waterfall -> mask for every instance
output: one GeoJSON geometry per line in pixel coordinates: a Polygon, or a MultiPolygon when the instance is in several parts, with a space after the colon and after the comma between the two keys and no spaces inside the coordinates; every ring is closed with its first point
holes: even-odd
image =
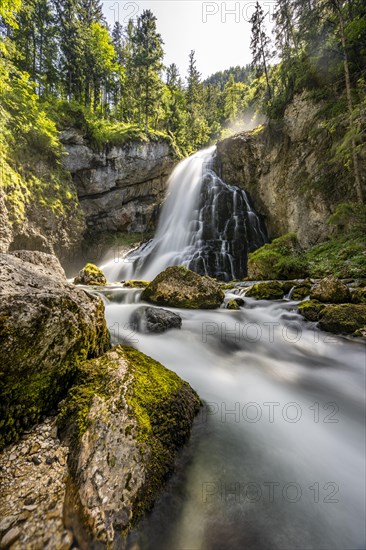
{"type": "Polygon", "coordinates": [[[197,152],[197,153],[182,161],[174,170],[168,182],[168,191],[154,238],[121,260],[110,262],[102,267],[109,281],[138,278],[150,280],[167,267],[173,265],[183,265],[203,275],[207,275],[227,281],[246,276],[247,256],[249,252],[263,245],[266,241],[265,231],[257,215],[252,208],[245,190],[225,183],[217,174],[216,146],[197,152]]]}

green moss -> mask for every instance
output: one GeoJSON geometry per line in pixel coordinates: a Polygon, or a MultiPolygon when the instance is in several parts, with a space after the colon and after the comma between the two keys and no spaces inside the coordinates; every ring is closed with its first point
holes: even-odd
{"type": "Polygon", "coordinates": [[[303,283],[303,284],[296,286],[293,291],[291,297],[294,300],[302,300],[309,296],[311,288],[311,284],[309,283],[307,284],[303,283]]]}
{"type": "Polygon", "coordinates": [[[364,288],[358,288],[354,290],[351,294],[351,302],[356,304],[360,303],[361,304],[366,304],[366,287],[362,287],[364,288]]]}
{"type": "Polygon", "coordinates": [[[146,288],[149,283],[149,281],[139,280],[129,280],[124,282],[124,287],[129,288],[146,288]]]}
{"type": "MultiPolygon", "coordinates": [[[[96,317],[100,323],[95,327],[86,324],[75,303],[67,297],[56,297],[44,297],[39,305],[43,312],[43,318],[29,319],[30,326],[28,331],[16,325],[12,316],[13,307],[11,300],[0,316],[0,339],[2,346],[0,353],[0,418],[2,422],[0,429],[0,449],[19,438],[21,434],[43,418],[51,410],[56,408],[60,400],[64,398],[76,375],[79,365],[87,359],[104,352],[109,346],[110,337],[104,321],[104,307],[102,301],[96,317]],[[65,312],[65,320],[69,314],[72,319],[60,325],[60,331],[52,341],[52,349],[50,354],[44,346],[44,342],[50,342],[49,332],[56,318],[52,318],[54,309],[65,312]],[[69,346],[67,342],[75,342],[69,346]],[[56,353],[59,348],[60,356],[56,353]]],[[[25,305],[22,314],[27,315],[28,311],[25,305]]]]}
{"type": "MultiPolygon", "coordinates": [[[[62,406],[58,419],[58,424],[62,434],[68,434],[72,447],[71,456],[76,457],[81,438],[88,428],[90,420],[89,413],[93,400],[97,396],[104,400],[115,396],[121,407],[127,407],[129,416],[137,426],[136,439],[140,447],[141,460],[145,461],[148,474],[134,505],[132,523],[136,522],[141,513],[151,508],[158,492],[167,476],[171,471],[177,449],[183,445],[189,436],[194,416],[200,408],[200,401],[197,395],[189,385],[172,372],[153,359],[133,348],[125,346],[116,346],[112,351],[129,364],[125,379],[127,384],[116,385],[115,373],[119,363],[111,359],[109,354],[79,365],[75,382],[62,406]]],[[[106,458],[112,468],[115,464],[112,455],[106,458]]],[[[126,431],[131,434],[131,426],[126,426],[126,431]]],[[[131,479],[126,478],[126,489],[131,479]]],[[[76,464],[71,464],[72,471],[76,464]]]]}
{"type": "Polygon", "coordinates": [[[74,280],[74,284],[96,285],[103,286],[107,284],[106,278],[102,270],[95,265],[90,263],[88,263],[79,273],[77,277],[76,276],[74,280]]]}
{"type": "Polygon", "coordinates": [[[227,309],[232,310],[240,310],[240,306],[238,304],[235,300],[231,300],[227,303],[226,307],[227,309]]]}
{"type": "Polygon", "coordinates": [[[282,299],[284,295],[284,292],[282,284],[276,281],[272,282],[266,282],[255,284],[249,288],[245,295],[248,297],[251,297],[262,300],[273,300],[282,299]]]}
{"type": "Polygon", "coordinates": [[[301,248],[298,242],[296,234],[289,233],[278,238],[249,254],[248,263],[248,277],[253,280],[264,279],[286,279],[303,278],[307,273],[307,265],[301,248]]]}
{"type": "Polygon", "coordinates": [[[319,315],[319,321],[318,325],[320,329],[331,332],[351,334],[362,328],[366,325],[366,305],[362,304],[342,304],[340,305],[326,305],[321,311],[319,315]]]}
{"type": "Polygon", "coordinates": [[[298,310],[303,316],[306,320],[314,322],[317,321],[320,313],[325,306],[321,303],[314,300],[307,300],[298,305],[298,310]]]}
{"type": "Polygon", "coordinates": [[[309,270],[309,274],[313,277],[323,277],[329,275],[333,275],[338,278],[361,278],[366,277],[366,236],[357,232],[338,236],[311,248],[306,253],[306,257],[309,270]]]}

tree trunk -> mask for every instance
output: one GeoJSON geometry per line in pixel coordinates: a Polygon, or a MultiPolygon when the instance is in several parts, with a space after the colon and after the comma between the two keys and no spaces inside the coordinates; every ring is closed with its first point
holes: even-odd
{"type": "Polygon", "coordinates": [[[338,7],[342,50],[344,65],[344,70],[346,89],[347,103],[349,114],[349,122],[351,134],[351,142],[353,166],[356,192],[359,203],[363,203],[363,194],[362,183],[360,173],[359,161],[356,148],[355,132],[355,127],[353,109],[352,94],[350,77],[348,60],[344,27],[344,23],[342,11],[342,7],[338,2],[337,8],[338,7]]]}

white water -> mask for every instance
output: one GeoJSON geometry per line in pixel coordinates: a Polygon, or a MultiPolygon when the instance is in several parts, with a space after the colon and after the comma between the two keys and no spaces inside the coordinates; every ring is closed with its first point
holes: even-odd
{"type": "MultiPolygon", "coordinates": [[[[157,274],[164,270],[167,266],[181,264],[186,255],[192,236],[192,224],[198,203],[202,180],[202,174],[211,160],[215,150],[215,146],[198,152],[179,163],[170,177],[168,184],[168,194],[162,212],[154,239],[148,243],[142,252],[144,258],[149,255],[150,262],[139,277],[149,280],[153,279],[157,274]]],[[[134,278],[136,256],[132,256],[121,260],[117,259],[111,261],[101,267],[109,281],[116,281],[121,278],[125,280],[134,278]]]]}
{"type": "Polygon", "coordinates": [[[168,192],[159,221],[156,233],[153,239],[135,251],[122,258],[115,254],[114,259],[101,266],[109,282],[133,279],[151,280],[168,266],[175,265],[183,265],[199,273],[228,280],[245,277],[247,253],[261,246],[267,241],[259,219],[251,207],[245,191],[225,183],[214,171],[217,160],[215,154],[215,146],[197,153],[184,160],[175,168],[168,182],[168,192]]]}
{"type": "Polygon", "coordinates": [[[340,550],[365,548],[365,347],[358,342],[315,331],[294,312],[295,302],[259,302],[246,298],[246,307],[237,312],[220,309],[216,311],[177,310],[183,319],[182,330],[173,330],[161,335],[143,335],[132,332],[128,325],[131,313],[139,306],[139,290],[116,289],[108,294],[106,316],[114,341],[128,342],[161,362],[191,384],[208,406],[198,418],[190,441],[164,494],[130,539],[129,548],[143,550],[340,550]]]}

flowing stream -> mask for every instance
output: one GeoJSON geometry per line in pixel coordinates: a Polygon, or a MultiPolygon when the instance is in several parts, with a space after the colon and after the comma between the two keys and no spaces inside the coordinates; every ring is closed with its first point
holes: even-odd
{"type": "MultiPolygon", "coordinates": [[[[133,345],[174,371],[195,389],[204,403],[193,429],[191,439],[179,457],[175,472],[154,508],[129,537],[128,550],[360,550],[365,548],[365,348],[360,342],[319,332],[296,313],[296,304],[290,298],[275,302],[246,299],[244,285],[226,293],[226,300],[243,295],[246,304],[237,312],[223,308],[213,311],[176,310],[182,317],[182,327],[160,335],[135,333],[129,322],[132,314],[141,305],[140,290],[111,286],[99,291],[106,303],[106,317],[113,341],[133,345]]],[[[215,166],[215,148],[200,152],[179,164],[171,177],[168,195],[154,239],[132,254],[123,265],[111,263],[102,267],[110,281],[139,277],[150,279],[169,265],[181,264],[225,280],[244,275],[246,267],[246,253],[265,243],[265,231],[245,192],[222,181],[215,166]]]]}
{"type": "Polygon", "coordinates": [[[361,549],[365,548],[365,348],[360,342],[320,332],[295,313],[296,302],[263,302],[245,298],[246,306],[239,311],[221,309],[214,311],[175,310],[183,317],[182,328],[160,335],[136,334],[129,325],[130,314],[141,305],[139,290],[112,287],[101,292],[106,302],[106,315],[114,342],[129,343],[162,363],[190,383],[206,403],[196,421],[191,440],[180,456],[176,471],[154,509],[130,537],[130,550],[220,550],[361,549]]]}

